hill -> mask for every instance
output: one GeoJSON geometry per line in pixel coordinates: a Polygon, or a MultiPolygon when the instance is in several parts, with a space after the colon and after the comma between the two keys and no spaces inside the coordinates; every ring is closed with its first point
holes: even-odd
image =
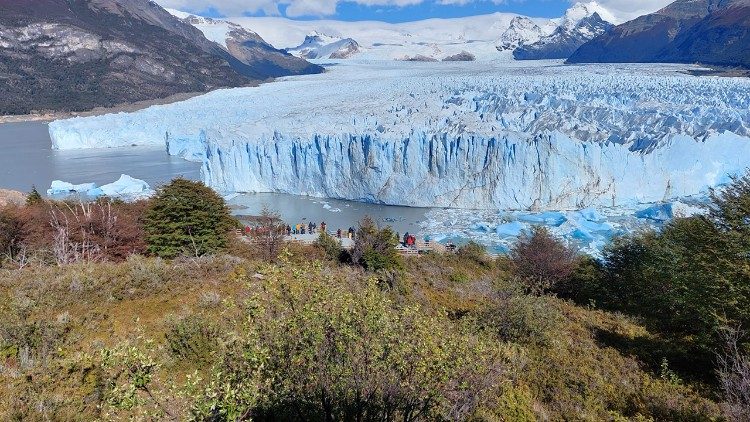
{"type": "MultiPolygon", "coordinates": [[[[206,39],[200,31],[174,17],[154,2],[146,0],[45,0],[38,2],[8,0],[0,4],[0,76],[5,90],[0,100],[0,114],[24,114],[36,111],[78,111],[164,97],[183,92],[203,92],[220,87],[242,86],[277,75],[240,61],[220,46],[206,39]]],[[[289,69],[285,74],[299,73],[301,69],[289,69]]]]}

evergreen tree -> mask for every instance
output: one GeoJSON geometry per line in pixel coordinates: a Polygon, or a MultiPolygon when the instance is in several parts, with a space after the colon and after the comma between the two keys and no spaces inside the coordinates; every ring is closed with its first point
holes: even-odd
{"type": "Polygon", "coordinates": [[[29,206],[41,203],[45,200],[43,198],[34,185],[32,185],[32,189],[26,199],[26,205],[30,205],[29,206]]]}
{"type": "Polygon", "coordinates": [[[183,254],[197,256],[217,253],[227,247],[229,233],[236,225],[223,198],[211,189],[198,182],[181,179],[176,179],[160,189],[146,213],[144,226],[149,253],[165,258],[173,258],[183,254]]]}

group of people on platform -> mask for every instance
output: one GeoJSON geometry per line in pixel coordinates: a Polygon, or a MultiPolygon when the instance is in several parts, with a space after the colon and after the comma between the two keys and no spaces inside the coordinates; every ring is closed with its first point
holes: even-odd
{"type": "Polygon", "coordinates": [[[319,232],[326,232],[327,226],[325,222],[321,222],[319,227],[317,223],[310,222],[306,224],[304,223],[297,224],[293,226],[287,225],[286,228],[286,232],[287,236],[296,235],[315,234],[319,232]]]}
{"type": "MultiPolygon", "coordinates": [[[[292,225],[282,225],[281,228],[286,236],[303,235],[314,235],[320,233],[327,233],[328,227],[326,223],[322,222],[318,225],[317,223],[309,222],[292,225]]],[[[339,239],[346,238],[354,240],[356,235],[356,229],[353,227],[349,227],[349,229],[345,231],[339,228],[335,233],[335,237],[339,239]]],[[[262,228],[257,227],[245,226],[245,232],[247,235],[262,234],[262,228]]]]}

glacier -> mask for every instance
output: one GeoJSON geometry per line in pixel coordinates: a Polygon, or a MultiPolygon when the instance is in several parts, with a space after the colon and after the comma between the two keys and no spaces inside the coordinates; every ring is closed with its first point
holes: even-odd
{"type": "Polygon", "coordinates": [[[405,206],[544,211],[576,210],[589,207],[621,207],[662,202],[699,195],[750,167],[750,81],[738,78],[696,77],[686,74],[687,65],[594,65],[568,66],[556,61],[520,62],[414,63],[351,60],[331,61],[325,74],[285,78],[256,87],[221,90],[173,104],[154,106],[140,111],[55,121],[48,125],[55,149],[66,149],[162,145],[172,154],[202,163],[203,182],[221,192],[276,192],[405,206]]]}

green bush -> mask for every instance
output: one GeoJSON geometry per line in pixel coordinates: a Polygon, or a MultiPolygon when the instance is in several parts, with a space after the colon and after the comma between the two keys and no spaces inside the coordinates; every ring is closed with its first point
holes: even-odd
{"type": "Polygon", "coordinates": [[[177,178],[159,190],[146,213],[144,226],[149,253],[165,258],[174,258],[181,255],[198,256],[220,252],[227,247],[229,239],[228,232],[237,226],[236,221],[231,218],[229,210],[221,196],[201,183],[177,178]]]}
{"type": "Polygon", "coordinates": [[[399,242],[390,226],[380,230],[370,217],[365,217],[360,223],[359,228],[356,233],[355,245],[351,255],[352,263],[373,272],[401,270],[403,266],[402,260],[395,248],[399,242]]]}
{"type": "Polygon", "coordinates": [[[607,309],[622,311],[642,318],[648,326],[663,335],[682,355],[668,359],[677,367],[704,378],[712,378],[713,352],[721,347],[720,330],[727,326],[750,326],[750,176],[737,178],[725,189],[712,192],[707,215],[675,219],[658,232],[651,231],[616,240],[604,253],[603,269],[600,276],[587,278],[573,294],[579,302],[589,301],[607,309]]]}
{"type": "Polygon", "coordinates": [[[215,326],[198,316],[191,316],[172,323],[170,328],[165,335],[170,352],[177,358],[189,361],[196,364],[200,364],[208,362],[212,359],[212,353],[217,350],[219,344],[220,336],[219,330],[215,326]]]}
{"type": "Polygon", "coordinates": [[[459,247],[457,254],[460,259],[474,262],[481,265],[485,265],[489,263],[489,257],[487,251],[485,247],[473,241],[471,241],[463,246],[459,247]]]}
{"type": "Polygon", "coordinates": [[[446,317],[427,316],[416,306],[398,306],[386,297],[373,282],[365,286],[341,284],[328,280],[327,271],[314,266],[307,271],[268,269],[261,282],[251,281],[253,299],[247,308],[248,322],[241,339],[227,353],[217,376],[196,409],[214,409],[214,420],[230,420],[232,415],[251,414],[258,420],[463,420],[497,395],[501,363],[496,345],[456,329],[446,317]],[[227,397],[217,402],[216,397],[227,397]]]}
{"type": "Polygon", "coordinates": [[[326,258],[333,261],[341,261],[344,257],[344,249],[342,248],[340,240],[332,236],[325,232],[321,232],[314,245],[324,251],[326,258]]]}

